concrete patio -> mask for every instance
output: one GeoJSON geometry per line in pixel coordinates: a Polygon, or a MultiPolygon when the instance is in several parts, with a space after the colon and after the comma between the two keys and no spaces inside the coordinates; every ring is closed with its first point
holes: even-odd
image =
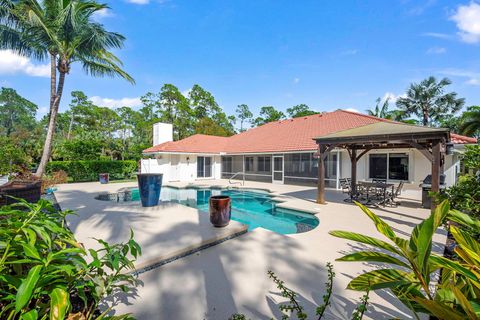
{"type": "MultiPolygon", "coordinates": [[[[316,305],[321,303],[326,280],[325,263],[333,262],[336,274],[332,304],[328,309],[327,319],[349,319],[362,293],[344,289],[349,281],[358,274],[381,266],[364,263],[335,262],[336,258],[353,251],[367,249],[362,245],[333,237],[327,233],[332,230],[347,230],[381,238],[368,218],[355,205],[343,202],[345,195],[335,190],[326,190],[327,205],[315,204],[316,188],[308,187],[247,182],[245,188],[270,189],[285,207],[316,212],[321,224],[312,231],[300,234],[282,235],[258,228],[245,234],[141,274],[139,278],[143,283],[134,295],[122,297],[125,304],[118,305],[114,311],[121,313],[130,312],[139,319],[227,319],[233,313],[243,313],[252,319],[281,318],[277,305],[284,300],[267,275],[267,270],[273,270],[292,289],[300,293],[300,299],[309,314],[314,315],[316,305]]],[[[72,209],[79,212],[79,216],[68,221],[76,235],[87,246],[92,244],[90,237],[98,237],[110,241],[124,241],[128,238],[130,226],[136,231],[136,236],[146,255],[142,264],[155,260],[165,252],[189,243],[212,237],[212,229],[205,221],[206,215],[181,205],[163,204],[160,208],[145,210],[131,205],[106,203],[93,199],[93,195],[101,191],[119,189],[133,184],[108,184],[89,183],[61,185],[55,195],[63,209],[72,209]]],[[[408,237],[413,227],[429,215],[429,210],[421,209],[418,190],[406,190],[401,198],[402,205],[396,208],[382,207],[371,209],[390,224],[398,235],[408,237]]],[[[412,318],[408,310],[399,303],[387,290],[371,293],[371,304],[365,317],[372,319],[401,318],[412,318]]],[[[439,230],[434,238],[434,251],[441,253],[445,242],[445,231],[439,230]]],[[[229,185],[227,180],[204,180],[195,184],[223,186],[229,185]]],[[[179,188],[187,185],[173,183],[179,188]]]]}

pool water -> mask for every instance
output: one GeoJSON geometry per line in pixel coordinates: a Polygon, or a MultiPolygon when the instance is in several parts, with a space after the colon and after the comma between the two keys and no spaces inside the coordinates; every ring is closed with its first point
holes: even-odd
{"type": "MultiPolygon", "coordinates": [[[[305,232],[313,229],[319,224],[319,220],[314,216],[310,214],[298,211],[284,209],[275,207],[278,202],[272,200],[272,198],[268,193],[248,190],[230,190],[208,189],[179,189],[167,187],[162,187],[161,191],[160,200],[174,202],[191,207],[196,208],[208,214],[209,208],[209,197],[215,195],[227,195],[231,197],[232,209],[232,220],[248,225],[249,230],[261,227],[282,234],[288,234],[305,232]]],[[[138,189],[131,189],[131,201],[140,201],[138,189]]]]}

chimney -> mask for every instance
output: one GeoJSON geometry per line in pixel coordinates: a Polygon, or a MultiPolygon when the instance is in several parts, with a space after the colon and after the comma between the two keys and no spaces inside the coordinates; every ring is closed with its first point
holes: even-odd
{"type": "Polygon", "coordinates": [[[153,146],[167,142],[173,141],[173,125],[168,123],[162,123],[158,122],[160,123],[155,123],[153,126],[153,146]]]}

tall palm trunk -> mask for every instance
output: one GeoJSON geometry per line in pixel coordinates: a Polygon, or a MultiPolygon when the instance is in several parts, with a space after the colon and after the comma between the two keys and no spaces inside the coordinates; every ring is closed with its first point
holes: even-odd
{"type": "Polygon", "coordinates": [[[429,120],[429,112],[428,108],[424,108],[423,111],[423,116],[422,123],[423,121],[423,126],[428,126],[429,120]]]}
{"type": "Polygon", "coordinates": [[[35,175],[40,178],[44,175],[47,164],[51,156],[52,145],[56,126],[56,120],[58,113],[59,106],[63,92],[64,85],[66,73],[60,71],[58,83],[58,87],[56,87],[56,57],[52,55],[51,62],[51,100],[50,113],[48,127],[43,150],[42,157],[38,168],[35,175]]]}

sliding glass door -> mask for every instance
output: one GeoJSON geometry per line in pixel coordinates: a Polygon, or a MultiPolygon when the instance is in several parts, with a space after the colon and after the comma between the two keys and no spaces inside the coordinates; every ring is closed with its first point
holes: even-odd
{"type": "Polygon", "coordinates": [[[212,177],[212,157],[204,157],[200,156],[198,157],[197,158],[197,178],[208,178],[212,177]]]}

